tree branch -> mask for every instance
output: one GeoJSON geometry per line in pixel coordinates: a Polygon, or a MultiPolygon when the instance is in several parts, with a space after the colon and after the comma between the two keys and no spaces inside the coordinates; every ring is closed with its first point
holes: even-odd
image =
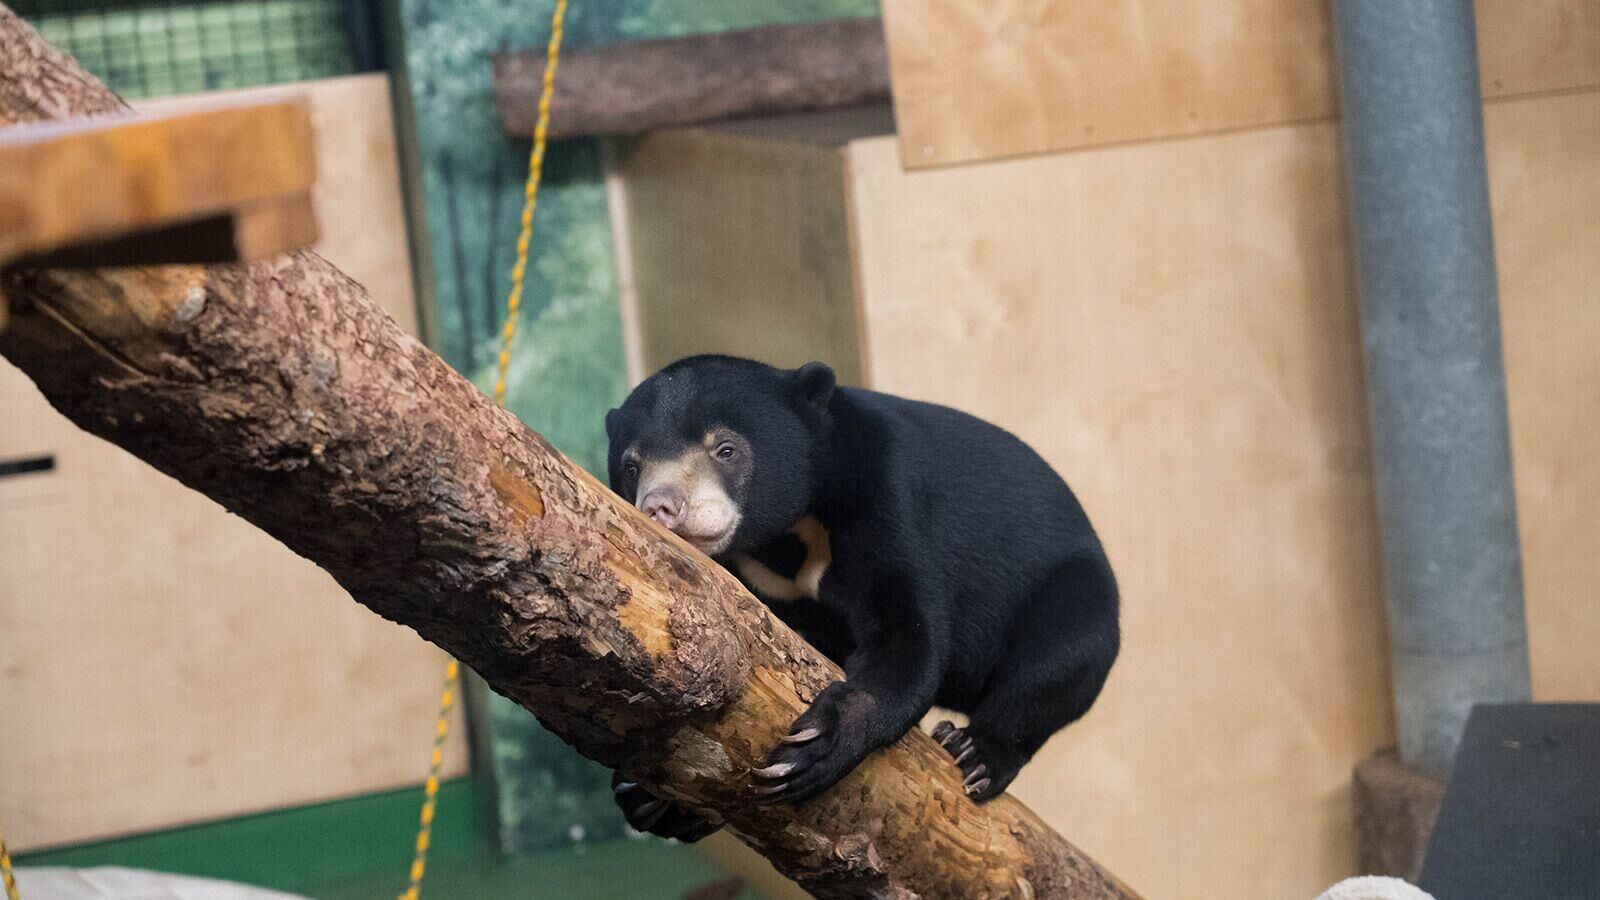
{"type": "MultiPolygon", "coordinates": [[[[1009,796],[980,808],[965,799],[956,769],[930,738],[916,731],[871,758],[833,791],[801,807],[752,805],[749,774],[813,697],[840,672],[774,618],[724,571],[639,515],[400,330],[355,283],[313,253],[253,265],[0,272],[0,294],[10,301],[11,323],[0,336],[0,354],[27,373],[61,413],[241,515],[332,574],[354,599],[445,648],[583,753],[676,800],[721,815],[738,835],[811,891],[823,897],[1130,897],[1116,881],[1009,796]]],[[[0,5],[0,123],[121,111],[116,97],[0,5]]]]}

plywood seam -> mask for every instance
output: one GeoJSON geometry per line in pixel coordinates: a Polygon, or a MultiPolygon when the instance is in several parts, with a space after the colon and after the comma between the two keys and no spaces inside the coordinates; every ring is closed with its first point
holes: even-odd
{"type": "MultiPolygon", "coordinates": [[[[1333,115],[1166,135],[1156,137],[1098,143],[1087,143],[1065,148],[959,160],[933,165],[911,166],[906,164],[905,146],[900,146],[900,159],[908,174],[955,169],[993,162],[1013,161],[1132,147],[1167,144],[1324,124],[1339,125],[1341,118],[1333,115]]],[[[1484,107],[1511,102],[1555,97],[1600,94],[1600,84],[1588,86],[1544,90],[1494,96],[1483,100],[1484,107]]],[[[897,138],[894,134],[856,140],[871,140],[877,137],[897,138]]]]}
{"type": "Polygon", "coordinates": [[[1504,94],[1498,94],[1491,97],[1484,97],[1483,101],[1484,105],[1494,105],[1512,101],[1538,99],[1550,97],[1570,96],[1600,93],[1600,83],[1589,84],[1504,94]]]}

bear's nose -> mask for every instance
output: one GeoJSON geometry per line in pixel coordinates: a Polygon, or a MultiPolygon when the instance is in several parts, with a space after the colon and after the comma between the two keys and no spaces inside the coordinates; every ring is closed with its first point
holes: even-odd
{"type": "Polygon", "coordinates": [[[658,489],[650,492],[640,504],[640,509],[648,516],[669,529],[674,529],[679,522],[683,511],[683,499],[676,491],[665,489],[658,489]]]}

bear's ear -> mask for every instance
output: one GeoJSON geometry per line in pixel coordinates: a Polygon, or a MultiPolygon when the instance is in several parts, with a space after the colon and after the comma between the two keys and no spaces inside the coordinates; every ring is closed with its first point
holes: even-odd
{"type": "Polygon", "coordinates": [[[808,362],[793,373],[793,383],[796,396],[818,407],[826,408],[836,386],[835,373],[829,366],[821,362],[808,362]]]}
{"type": "Polygon", "coordinates": [[[608,411],[605,417],[605,429],[609,440],[615,440],[619,428],[621,423],[621,409],[614,408],[608,411]]]}

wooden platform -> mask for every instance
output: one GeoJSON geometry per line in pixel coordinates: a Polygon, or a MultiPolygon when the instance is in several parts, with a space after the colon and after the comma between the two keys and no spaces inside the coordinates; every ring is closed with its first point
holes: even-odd
{"type": "Polygon", "coordinates": [[[304,99],[282,96],[156,116],[130,116],[12,126],[0,130],[0,265],[80,266],[249,261],[307,246],[318,237],[309,194],[315,177],[312,132],[304,99]]]}

